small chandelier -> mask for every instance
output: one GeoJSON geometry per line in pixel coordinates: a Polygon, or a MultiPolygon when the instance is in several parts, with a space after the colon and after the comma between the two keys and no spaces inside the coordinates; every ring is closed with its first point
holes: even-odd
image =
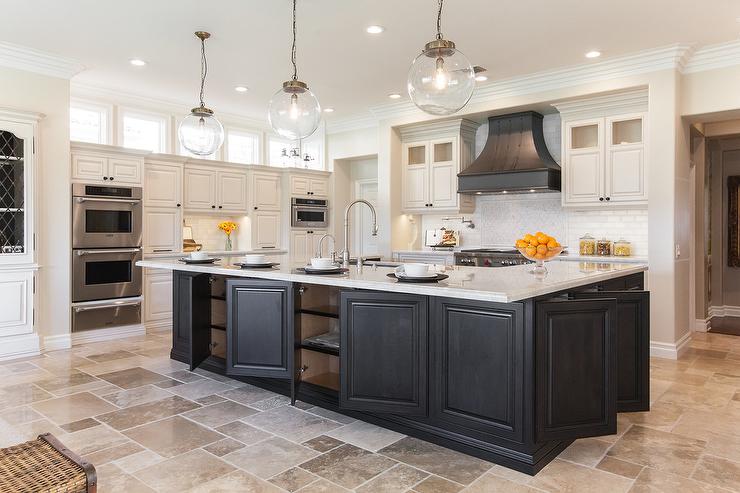
{"type": "Polygon", "coordinates": [[[200,105],[192,110],[179,125],[178,134],[181,145],[190,153],[200,156],[209,156],[218,150],[224,141],[224,133],[223,126],[214,115],[212,110],[206,107],[204,103],[204,87],[208,69],[205,51],[205,40],[210,37],[210,33],[196,30],[195,35],[201,42],[201,73],[200,96],[200,105]]]}
{"type": "Polygon", "coordinates": [[[319,126],[321,115],[321,109],[318,101],[314,94],[310,91],[307,84],[298,79],[296,57],[296,0],[293,0],[293,10],[291,63],[293,67],[293,75],[292,79],[283,83],[281,89],[276,92],[269,104],[268,119],[275,132],[284,137],[293,140],[303,139],[313,134],[319,126]]]}
{"type": "Polygon", "coordinates": [[[473,67],[465,55],[456,49],[454,42],[444,39],[441,29],[441,21],[443,0],[438,0],[437,33],[436,39],[426,44],[424,50],[414,61],[409,70],[407,82],[408,94],[415,105],[422,110],[432,115],[450,115],[460,110],[467,104],[471,97],[475,86],[475,75],[473,67]]]}

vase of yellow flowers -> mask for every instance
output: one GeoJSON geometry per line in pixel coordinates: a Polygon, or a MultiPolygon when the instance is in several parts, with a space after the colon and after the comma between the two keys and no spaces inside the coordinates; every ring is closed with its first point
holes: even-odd
{"type": "Polygon", "coordinates": [[[218,228],[223,231],[226,235],[225,247],[225,251],[231,251],[232,249],[231,233],[237,229],[238,225],[231,221],[224,221],[218,224],[218,228]]]}

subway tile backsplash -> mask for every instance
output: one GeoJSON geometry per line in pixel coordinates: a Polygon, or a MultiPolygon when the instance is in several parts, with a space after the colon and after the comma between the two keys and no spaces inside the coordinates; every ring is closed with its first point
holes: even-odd
{"type": "Polygon", "coordinates": [[[185,225],[191,226],[193,233],[193,239],[204,246],[201,248],[205,251],[219,251],[224,250],[226,235],[217,227],[220,222],[228,220],[233,221],[239,225],[239,229],[232,234],[232,246],[234,250],[244,249],[247,245],[246,238],[242,238],[242,235],[246,235],[245,228],[245,217],[206,215],[187,215],[183,217],[185,225]]]}

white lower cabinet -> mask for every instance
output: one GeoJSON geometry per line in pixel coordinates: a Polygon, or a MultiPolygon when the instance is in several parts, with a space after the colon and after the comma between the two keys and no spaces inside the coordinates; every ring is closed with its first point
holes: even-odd
{"type": "MultiPolygon", "coordinates": [[[[308,264],[313,256],[314,257],[318,249],[319,240],[328,232],[324,230],[292,230],[290,234],[290,256],[293,262],[298,263],[308,264]]],[[[321,254],[323,256],[329,256],[329,251],[332,246],[330,241],[325,241],[321,254]]]]}
{"type": "Polygon", "coordinates": [[[169,325],[172,320],[172,291],[173,287],[172,280],[172,273],[168,270],[158,270],[146,269],[144,279],[144,322],[147,327],[163,327],[169,325]]]}
{"type": "Polygon", "coordinates": [[[144,253],[162,253],[179,252],[182,248],[182,217],[180,208],[147,208],[144,213],[143,243],[144,253]]]}
{"type": "Polygon", "coordinates": [[[33,332],[33,271],[11,270],[13,271],[1,271],[0,276],[0,313],[0,337],[13,335],[28,334],[33,332]]]}
{"type": "Polygon", "coordinates": [[[281,233],[280,222],[280,212],[274,211],[259,211],[251,214],[252,230],[252,249],[275,249],[280,247],[280,239],[281,233]]]}

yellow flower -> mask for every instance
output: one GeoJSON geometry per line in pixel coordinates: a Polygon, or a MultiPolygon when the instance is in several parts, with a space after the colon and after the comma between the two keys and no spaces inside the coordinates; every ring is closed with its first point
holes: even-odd
{"type": "Polygon", "coordinates": [[[238,225],[232,221],[224,221],[218,224],[218,228],[225,232],[227,236],[230,236],[232,232],[238,229],[238,225]]]}

